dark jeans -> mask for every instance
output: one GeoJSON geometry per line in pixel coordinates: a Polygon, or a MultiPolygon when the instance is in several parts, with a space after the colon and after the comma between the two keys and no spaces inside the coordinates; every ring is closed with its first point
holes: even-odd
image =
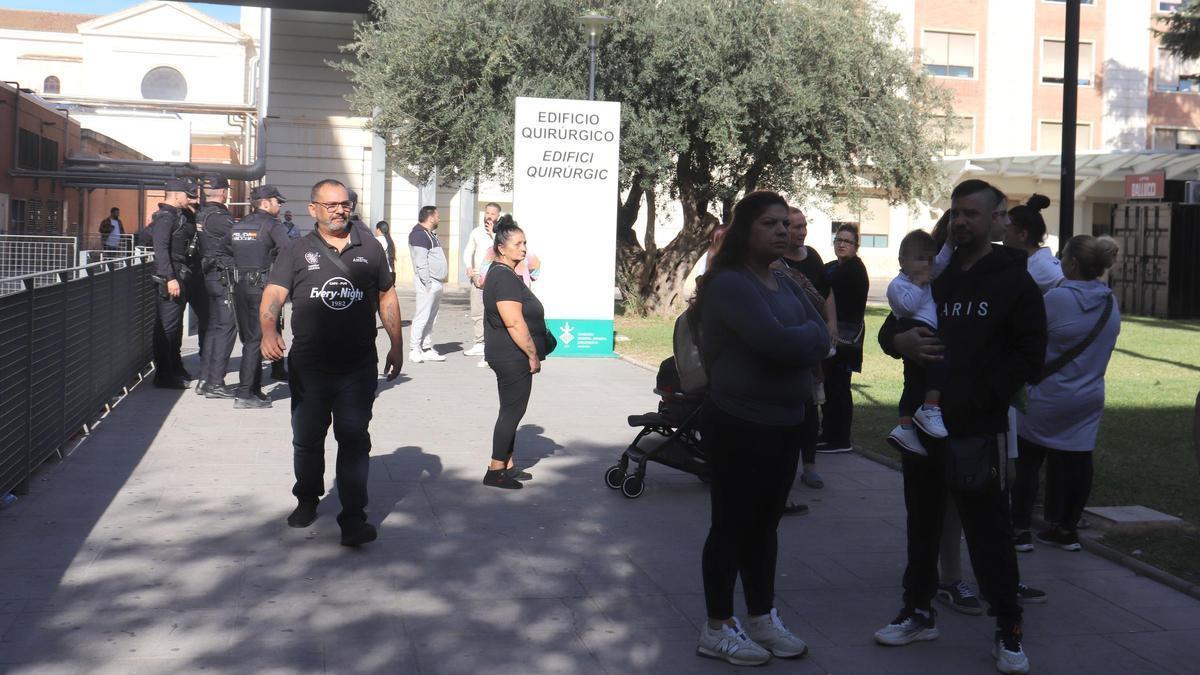
{"type": "Polygon", "coordinates": [[[238,332],[242,345],[242,355],[240,367],[240,383],[239,396],[248,397],[260,389],[262,384],[261,327],[259,320],[259,308],[262,297],[262,289],[251,285],[242,280],[237,283],[235,295],[235,304],[238,332]]]}
{"type": "MultiPolygon", "coordinates": [[[[929,454],[927,458],[906,452],[902,453],[904,495],[907,514],[907,565],[903,579],[905,606],[928,609],[937,591],[939,550],[946,498],[954,499],[960,515],[973,569],[983,597],[989,604],[989,614],[996,616],[998,626],[1007,627],[1021,623],[1022,610],[1017,601],[1018,565],[1009,532],[1008,498],[998,475],[981,493],[958,493],[947,490],[943,453],[943,444],[923,435],[922,440],[929,454]]],[[[993,459],[999,472],[999,442],[993,459]]]]}
{"type": "Polygon", "coordinates": [[[1012,491],[1013,528],[1020,530],[1031,528],[1033,507],[1037,497],[1040,468],[1046,463],[1044,518],[1048,523],[1057,524],[1069,531],[1075,530],[1090,495],[1093,473],[1092,452],[1074,452],[1053,450],[1018,435],[1017,475],[1012,491]]]}
{"type": "Polygon", "coordinates": [[[853,404],[851,388],[852,370],[844,363],[836,358],[827,360],[823,363],[824,383],[826,402],[822,407],[821,438],[833,448],[844,448],[851,447],[851,431],[853,416],[853,404]]]}
{"type": "Polygon", "coordinates": [[[337,520],[342,528],[366,521],[367,489],[371,443],[368,429],[377,387],[377,367],[373,360],[351,371],[343,373],[323,372],[289,358],[295,482],[292,493],[301,501],[317,502],[325,492],[324,474],[325,438],[332,419],[333,431],[338,446],[336,464],[336,485],[342,508],[337,520]]]}
{"type": "Polygon", "coordinates": [[[776,427],[752,423],[725,413],[709,402],[701,412],[702,444],[712,468],[711,497],[711,524],[702,555],[702,570],[708,618],[722,620],[733,616],[733,596],[736,580],[740,574],[749,615],[768,614],[773,606],[777,551],[777,529],[797,470],[800,426],[776,427]]]}
{"type": "Polygon", "coordinates": [[[211,384],[223,384],[231,353],[236,339],[237,329],[233,309],[227,298],[226,288],[217,276],[209,274],[204,282],[208,298],[208,322],[205,340],[200,378],[211,384]]]}
{"type": "Polygon", "coordinates": [[[488,362],[496,376],[499,399],[499,413],[494,427],[492,446],[492,460],[506,463],[513,455],[517,428],[526,411],[531,392],[533,375],[530,371],[528,361],[512,361],[488,362]]]}

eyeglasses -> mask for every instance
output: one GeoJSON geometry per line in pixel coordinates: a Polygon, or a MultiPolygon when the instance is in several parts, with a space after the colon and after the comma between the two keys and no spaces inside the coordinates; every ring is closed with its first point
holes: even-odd
{"type": "Polygon", "coordinates": [[[838,238],[834,238],[834,244],[858,245],[856,241],[850,239],[838,238]]]}
{"type": "Polygon", "coordinates": [[[312,202],[313,204],[321,206],[327,211],[331,213],[338,210],[343,210],[350,211],[353,207],[353,203],[348,201],[341,202],[312,202]]]}

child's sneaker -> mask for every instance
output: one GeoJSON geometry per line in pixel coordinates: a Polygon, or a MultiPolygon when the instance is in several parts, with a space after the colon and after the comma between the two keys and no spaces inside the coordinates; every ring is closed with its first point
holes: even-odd
{"type": "Polygon", "coordinates": [[[711,629],[706,621],[701,629],[697,651],[700,655],[712,658],[723,659],[732,664],[743,666],[755,666],[764,664],[771,659],[771,653],[750,639],[742,629],[740,624],[735,617],[733,627],[724,624],[718,629],[711,629]]]}
{"type": "Polygon", "coordinates": [[[913,421],[917,426],[931,437],[942,439],[948,436],[943,420],[941,410],[939,406],[922,405],[913,416],[913,421]]]}
{"type": "Polygon", "coordinates": [[[781,658],[794,658],[802,656],[809,650],[806,643],[788,630],[782,623],[775,608],[772,608],[770,614],[748,618],[746,628],[746,634],[757,644],[770,651],[773,656],[781,658]]]}
{"type": "Polygon", "coordinates": [[[1077,551],[1081,550],[1081,546],[1078,536],[1076,532],[1069,532],[1057,526],[1052,527],[1038,532],[1036,536],[1039,542],[1046,544],[1057,546],[1066,551],[1077,551]]]}
{"type": "Polygon", "coordinates": [[[906,428],[901,425],[897,425],[890,433],[888,437],[887,442],[895,448],[902,451],[906,451],[921,456],[928,456],[927,450],[923,446],[915,429],[910,428],[906,428]]]}

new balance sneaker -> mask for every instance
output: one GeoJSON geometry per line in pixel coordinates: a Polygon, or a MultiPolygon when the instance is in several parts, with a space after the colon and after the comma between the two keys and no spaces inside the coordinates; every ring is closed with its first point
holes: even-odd
{"type": "Polygon", "coordinates": [[[1023,604],[1027,603],[1032,604],[1042,604],[1046,602],[1047,598],[1046,592],[1026,585],[1022,583],[1018,583],[1017,589],[1018,601],[1023,604]]]}
{"type": "Polygon", "coordinates": [[[993,651],[993,656],[996,660],[996,667],[999,672],[1007,674],[1024,674],[1030,671],[1029,659],[1023,650],[1021,642],[1022,636],[1022,630],[1020,624],[1008,629],[996,629],[993,651]]]}
{"type": "Polygon", "coordinates": [[[476,343],[469,349],[463,352],[465,356],[472,357],[479,356],[483,356],[485,352],[484,343],[476,343]]]}
{"type": "Polygon", "coordinates": [[[1036,536],[1038,541],[1044,544],[1056,546],[1066,551],[1077,551],[1081,550],[1081,546],[1077,532],[1069,532],[1057,526],[1052,527],[1038,532],[1036,536]]]}
{"type": "Polygon", "coordinates": [[[877,642],[884,645],[893,646],[907,645],[915,641],[927,641],[937,639],[940,634],[935,622],[935,614],[932,609],[922,610],[906,607],[897,616],[891,623],[875,632],[874,637],[877,642]]]}
{"type": "Polygon", "coordinates": [[[735,617],[733,627],[723,623],[719,629],[711,629],[706,621],[702,628],[696,653],[706,657],[726,660],[732,664],[742,666],[755,666],[767,663],[771,658],[770,652],[749,638],[735,617]]]}
{"type": "Polygon", "coordinates": [[[948,433],[944,425],[940,406],[922,405],[913,416],[913,422],[925,432],[932,437],[941,439],[947,437],[948,433]]]}
{"type": "Polygon", "coordinates": [[[1018,530],[1013,538],[1014,549],[1018,552],[1031,552],[1035,549],[1032,540],[1032,534],[1030,530],[1018,530]]]}
{"type": "Polygon", "coordinates": [[[936,598],[954,610],[967,615],[982,615],[984,610],[978,598],[967,583],[961,580],[954,583],[939,585],[936,598]]]}
{"type": "Polygon", "coordinates": [[[915,429],[910,428],[906,428],[901,425],[897,425],[889,434],[887,441],[891,446],[901,451],[906,451],[921,456],[927,456],[928,452],[923,446],[915,429]]]}
{"type": "Polygon", "coordinates": [[[751,640],[769,651],[773,656],[781,658],[796,658],[804,655],[808,650],[806,643],[791,632],[782,624],[776,609],[772,608],[770,613],[765,615],[748,617],[746,624],[745,632],[751,640]]]}
{"type": "Polygon", "coordinates": [[[422,357],[424,361],[441,362],[446,361],[446,357],[431,348],[424,351],[423,350],[422,357]]]}

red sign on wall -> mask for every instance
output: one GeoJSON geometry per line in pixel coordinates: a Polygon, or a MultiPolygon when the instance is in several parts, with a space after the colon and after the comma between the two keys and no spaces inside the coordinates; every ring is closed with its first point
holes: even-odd
{"type": "Polygon", "coordinates": [[[1125,198],[1132,200],[1160,200],[1164,198],[1165,190],[1165,174],[1161,172],[1146,174],[1133,174],[1125,177],[1125,198]]]}

